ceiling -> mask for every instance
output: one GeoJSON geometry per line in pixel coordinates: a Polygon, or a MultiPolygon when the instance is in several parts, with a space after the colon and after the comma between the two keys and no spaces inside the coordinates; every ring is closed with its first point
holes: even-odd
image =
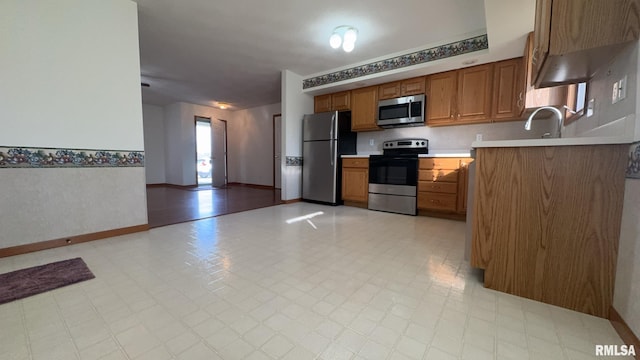
{"type": "MultiPolygon", "coordinates": [[[[339,68],[411,49],[422,49],[429,45],[462,39],[467,34],[488,31],[491,56],[482,58],[480,62],[521,55],[526,33],[532,29],[534,0],[429,0],[393,2],[388,0],[314,1],[286,0],[271,1],[248,0],[222,1],[200,0],[134,0],[138,5],[141,72],[141,80],[151,86],[142,88],[143,103],[164,105],[179,101],[216,107],[219,101],[230,104],[232,110],[241,109],[280,102],[281,71],[286,69],[303,76],[318,75],[339,68]],[[353,25],[360,31],[355,49],[352,53],[331,49],[327,43],[333,28],[341,25],[353,25]]],[[[462,67],[458,62],[450,62],[449,68],[462,67]]]]}

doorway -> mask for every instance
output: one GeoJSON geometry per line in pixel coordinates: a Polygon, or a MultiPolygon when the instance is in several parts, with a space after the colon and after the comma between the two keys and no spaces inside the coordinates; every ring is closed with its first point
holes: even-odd
{"type": "Polygon", "coordinates": [[[211,155],[212,147],[212,137],[211,118],[196,117],[195,121],[196,125],[196,175],[197,185],[210,185],[212,182],[212,159],[211,155]]]}
{"type": "Polygon", "coordinates": [[[273,115],[273,180],[274,188],[281,189],[282,162],[281,153],[281,114],[273,115]]]}
{"type": "Polygon", "coordinates": [[[196,182],[198,186],[205,185],[210,185],[216,187],[224,187],[227,182],[227,166],[226,121],[197,116],[195,118],[196,146],[196,182]]]}

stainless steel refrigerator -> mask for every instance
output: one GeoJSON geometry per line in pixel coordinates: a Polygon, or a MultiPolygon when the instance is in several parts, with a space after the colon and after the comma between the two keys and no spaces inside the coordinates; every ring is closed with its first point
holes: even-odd
{"type": "Polygon", "coordinates": [[[303,120],[303,152],[302,181],[302,198],[306,201],[335,205],[342,204],[341,195],[341,183],[342,175],[341,166],[342,162],[341,155],[356,155],[357,133],[351,131],[351,112],[330,112],[306,115],[303,120]]]}

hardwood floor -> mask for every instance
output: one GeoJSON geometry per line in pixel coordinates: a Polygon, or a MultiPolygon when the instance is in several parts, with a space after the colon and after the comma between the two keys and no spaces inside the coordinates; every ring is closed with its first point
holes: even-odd
{"type": "Polygon", "coordinates": [[[147,197],[148,223],[151,228],[222,215],[281,204],[281,189],[265,189],[242,185],[230,185],[225,188],[202,187],[198,188],[182,188],[171,186],[155,186],[147,187],[147,197]]]}

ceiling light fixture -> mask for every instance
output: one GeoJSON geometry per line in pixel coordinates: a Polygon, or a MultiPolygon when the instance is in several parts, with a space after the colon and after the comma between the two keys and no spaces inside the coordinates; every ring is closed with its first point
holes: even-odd
{"type": "Polygon", "coordinates": [[[356,39],[357,41],[358,30],[351,26],[343,25],[335,28],[329,40],[330,45],[333,49],[337,49],[342,45],[343,50],[346,52],[350,52],[354,50],[356,39]]]}

